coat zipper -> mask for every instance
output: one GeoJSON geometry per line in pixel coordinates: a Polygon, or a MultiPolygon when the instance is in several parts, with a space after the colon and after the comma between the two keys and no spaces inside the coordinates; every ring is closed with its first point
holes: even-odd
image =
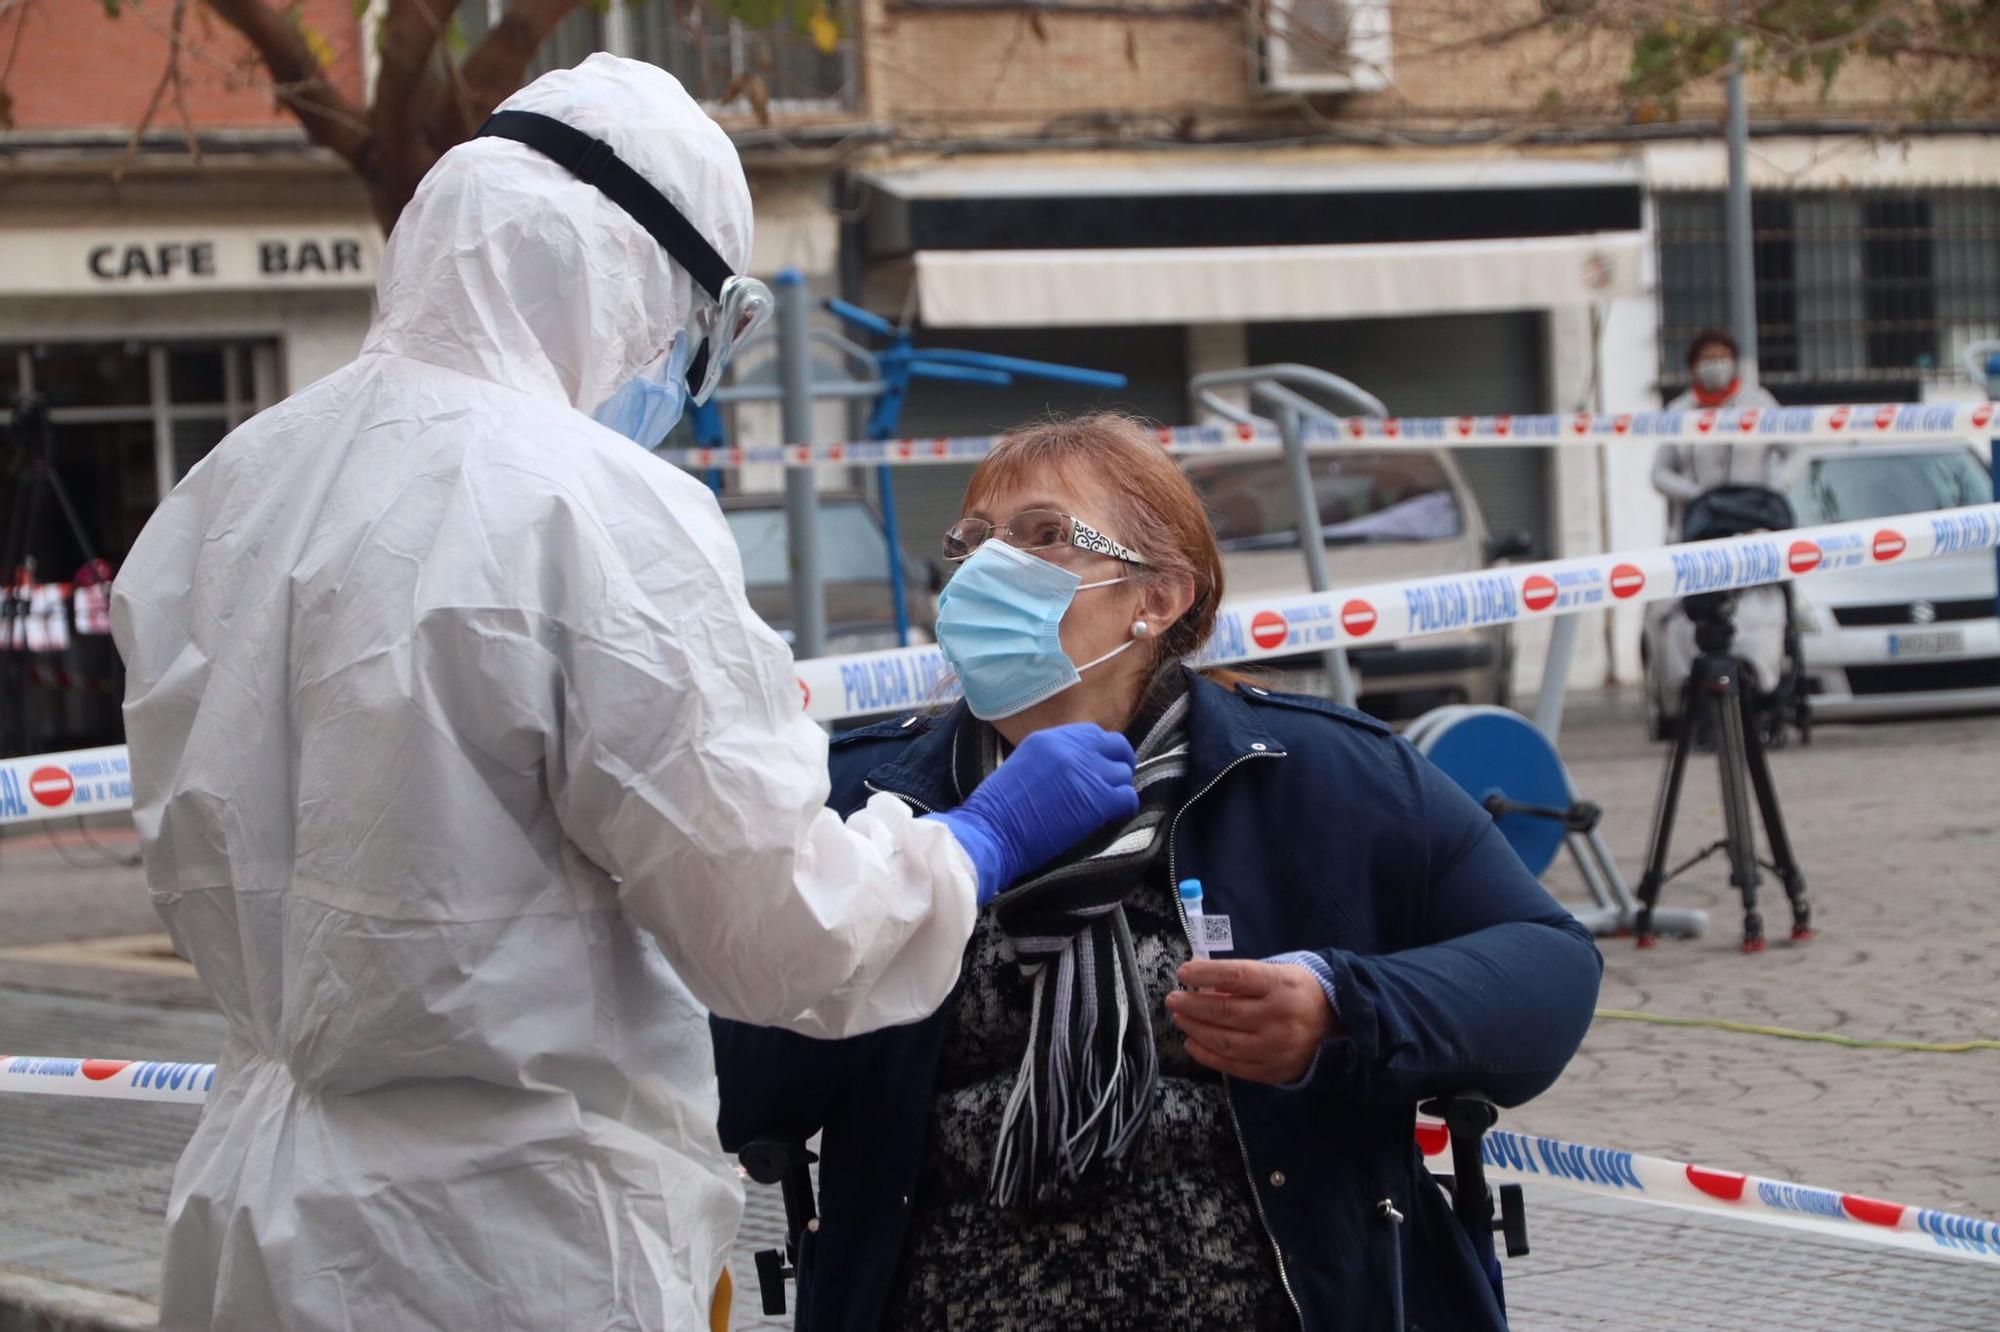
{"type": "MultiPolygon", "coordinates": [[[[1291,1285],[1282,1252],[1264,1209],[1238,1116],[1228,1088],[1229,1077],[1223,1074],[1225,1103],[1258,1220],[1277,1264],[1282,1288],[1303,1332],[1306,1326],[1302,1309],[1291,1285]]],[[[1196,794],[1183,803],[1170,822],[1168,837],[1169,867],[1168,881],[1171,889],[1178,886],[1176,833],[1181,817],[1236,767],[1252,759],[1283,757],[1282,751],[1259,751],[1237,756],[1196,794]]],[[[1184,934],[1192,953],[1193,943],[1184,906],[1175,890],[1174,899],[1184,934]]]]}
{"type": "Polygon", "coordinates": [[[898,799],[903,801],[928,815],[933,815],[937,812],[925,803],[904,793],[888,791],[878,786],[871,781],[864,779],[864,788],[873,794],[889,794],[898,799]]]}
{"type": "Polygon", "coordinates": [[[1376,1203],[1376,1211],[1384,1224],[1394,1227],[1390,1236],[1393,1276],[1391,1287],[1392,1295],[1392,1328],[1401,1329],[1405,1326],[1405,1308],[1401,1258],[1401,1227],[1405,1220],[1404,1214],[1395,1207],[1393,1198],[1385,1197],[1376,1203]]]}

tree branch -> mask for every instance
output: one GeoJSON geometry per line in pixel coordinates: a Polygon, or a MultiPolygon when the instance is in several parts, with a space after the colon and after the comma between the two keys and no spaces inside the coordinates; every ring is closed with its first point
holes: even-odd
{"type": "Polygon", "coordinates": [[[472,103],[469,109],[475,124],[489,115],[496,106],[519,87],[530,60],[552,30],[584,0],[514,0],[499,21],[462,62],[460,71],[472,103]]]}
{"type": "Polygon", "coordinates": [[[27,25],[32,0],[0,0],[0,19],[4,19],[11,14],[14,19],[14,29],[4,66],[0,66],[0,130],[13,129],[12,100],[8,85],[27,25]]]}
{"type": "Polygon", "coordinates": [[[124,153],[112,172],[113,182],[121,181],[129,165],[140,149],[143,138],[169,89],[173,91],[187,145],[196,165],[201,163],[201,150],[186,102],[180,64],[184,35],[187,0],[174,0],[169,20],[167,63],[150,99],[134,129],[124,153]]]}
{"type": "Polygon", "coordinates": [[[455,7],[453,0],[389,0],[379,36],[380,61],[369,119],[377,135],[387,140],[405,142],[417,136],[417,107],[437,71],[437,52],[455,7]]]}
{"type": "Polygon", "coordinates": [[[294,112],[312,140],[341,156],[365,179],[372,170],[376,146],[363,111],[335,86],[293,22],[261,0],[204,0],[218,17],[238,31],[250,44],[273,77],[275,95],[294,112]]]}

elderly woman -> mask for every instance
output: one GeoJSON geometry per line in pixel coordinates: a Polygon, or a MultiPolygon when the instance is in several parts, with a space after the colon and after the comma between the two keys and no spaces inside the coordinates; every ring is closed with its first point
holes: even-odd
{"type": "Polygon", "coordinates": [[[1546,895],[1475,803],[1376,720],[1314,698],[1280,695],[1223,672],[1192,670],[1224,593],[1220,556],[1201,503],[1183,475],[1136,421],[1097,414],[1013,432],[978,467],[944,549],[959,567],[942,595],[938,641],[965,699],[939,715],[914,715],[840,736],[832,746],[833,807],[856,807],[883,790],[924,811],[955,807],[1033,731],[1084,719],[1127,734],[1139,755],[1140,812],[999,898],[977,924],[954,999],[924,1022],[835,1043],[716,1021],[723,1142],[821,1134],[821,1221],[799,1256],[798,1328],[1150,1331],[1504,1328],[1487,1270],[1492,1241],[1466,1235],[1412,1143],[1418,1101],[1467,1089],[1516,1105],[1551,1085],[1588,1028],[1602,965],[1588,932],[1546,895]],[[1206,916],[1228,917],[1225,957],[1194,960],[1177,883],[1200,880],[1206,916]]]}

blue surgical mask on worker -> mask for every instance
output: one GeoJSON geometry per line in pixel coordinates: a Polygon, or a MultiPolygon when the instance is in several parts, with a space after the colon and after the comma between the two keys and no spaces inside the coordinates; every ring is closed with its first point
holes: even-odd
{"type": "Polygon", "coordinates": [[[657,447],[680,420],[689,396],[687,381],[690,341],[685,335],[677,335],[667,352],[613,393],[593,414],[594,419],[650,450],[657,447]]]}
{"type": "Polygon", "coordinates": [[[1080,683],[1081,674],[1133,646],[1133,638],[1079,668],[1061,649],[1060,626],[1076,594],[1126,581],[1125,576],[1085,583],[1078,575],[999,540],[987,540],[966,560],[940,594],[936,635],[939,648],[954,671],[973,715],[988,722],[1013,716],[1080,683]]]}

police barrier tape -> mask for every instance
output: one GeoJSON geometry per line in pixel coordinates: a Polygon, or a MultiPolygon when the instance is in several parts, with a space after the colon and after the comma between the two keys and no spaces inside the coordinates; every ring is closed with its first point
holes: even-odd
{"type": "MultiPolygon", "coordinates": [[[[1223,605],[1201,665],[1235,664],[1312,654],[1335,648],[1373,647],[1438,633],[1483,628],[1874,566],[2000,547],[2000,503],[1908,515],[1362,586],[1334,591],[1244,598],[1223,605]]],[[[818,721],[838,721],[917,708],[954,698],[945,661],[935,644],[797,662],[797,679],[806,713],[818,721]]],[[[0,761],[0,825],[130,808],[131,790],[124,747],[0,761]]]]}
{"type": "Polygon", "coordinates": [[[0,825],[50,818],[129,810],[132,798],[127,752],[123,745],[0,760],[0,825]]]}
{"type": "MultiPolygon", "coordinates": [[[[1920,560],[2000,546],[2000,503],[1971,507],[1477,571],[1313,593],[1234,599],[1223,606],[1201,661],[1204,665],[1248,663],[1343,648],[1373,647],[1432,634],[1501,625],[1781,581],[1821,573],[1920,560]]],[[[948,668],[935,645],[803,661],[796,664],[808,714],[826,722],[908,709],[949,698],[948,668]]]]}
{"type": "MultiPolygon", "coordinates": [[[[1633,1153],[1492,1128],[1482,1137],[1481,1158],[1489,1174],[1513,1180],[1533,1180],[1598,1194],[1711,1212],[1922,1251],[2000,1264],[2000,1222],[1633,1153]]],[[[1452,1153],[1445,1125],[1419,1119],[1415,1137],[1429,1167],[1440,1174],[1450,1173],[1452,1153]]]]}
{"type": "MultiPolygon", "coordinates": [[[[1494,415],[1414,418],[1323,418],[1304,422],[1301,436],[1309,451],[1324,452],[1364,445],[1372,448],[1503,447],[1566,445],[1620,445],[1634,442],[1706,444],[1771,443],[1909,443],[1986,433],[2000,417],[2000,405],[1983,403],[1879,404],[1554,415],[1494,415]]],[[[978,461],[998,442],[998,435],[661,450],[658,456],[692,470],[731,469],[754,466],[969,464],[978,461]]],[[[1281,448],[1281,440],[1273,427],[1229,424],[1157,428],[1156,439],[1169,453],[1198,456],[1281,448]]]]}
{"type": "Polygon", "coordinates": [[[91,1098],[202,1104],[213,1086],[216,1068],[213,1063],[198,1063],[27,1056],[0,1056],[0,1092],[19,1092],[91,1098]]]}
{"type": "MultiPolygon", "coordinates": [[[[1735,1214],[1745,1219],[1796,1225],[1906,1247],[2000,1263],[2000,1223],[1818,1188],[1771,1180],[1624,1151],[1493,1129],[1482,1140],[1482,1161],[1495,1176],[1540,1181],[1599,1194],[1735,1214]]],[[[216,1065],[207,1063],[36,1056],[0,1056],[0,1091],[200,1105],[214,1086],[216,1065]]],[[[1450,1174],[1452,1153],[1444,1124],[1419,1119],[1414,1140],[1434,1171],[1450,1174]]]]}

